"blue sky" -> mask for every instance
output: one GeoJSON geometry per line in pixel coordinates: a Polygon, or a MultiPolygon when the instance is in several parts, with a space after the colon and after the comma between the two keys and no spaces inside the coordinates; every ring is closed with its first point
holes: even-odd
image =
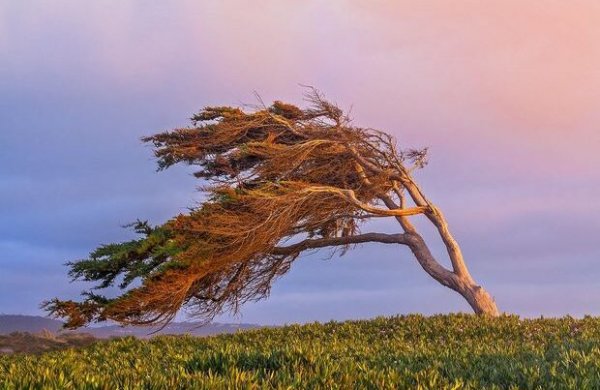
{"type": "MultiPolygon", "coordinates": [[[[600,87],[599,8],[595,2],[579,1],[566,8],[562,2],[493,2],[490,7],[466,0],[450,8],[443,2],[371,2],[313,1],[293,3],[262,1],[257,8],[240,1],[151,3],[136,1],[77,2],[60,0],[51,2],[0,2],[0,313],[42,314],[37,305],[49,297],[75,298],[87,285],[67,282],[65,261],[81,258],[98,245],[132,237],[121,225],[142,217],[158,224],[201,199],[189,170],[180,166],[158,174],[149,148],[138,141],[141,136],[188,124],[187,118],[206,105],[255,103],[254,90],[267,101],[277,99],[301,103],[301,84],[315,85],[344,108],[351,108],[356,124],[389,130],[407,147],[430,146],[431,163],[418,177],[426,192],[445,211],[475,277],[494,295],[501,310],[526,316],[600,314],[599,290],[600,167],[600,87]]],[[[367,244],[338,259],[321,252],[299,259],[289,274],[276,282],[270,299],[244,307],[240,317],[219,319],[270,324],[367,317],[414,312],[432,313],[470,310],[459,296],[430,280],[405,249],[367,244]]],[[[443,253],[432,232],[422,223],[436,253],[443,253]]],[[[371,226],[393,232],[394,224],[371,226]]]]}

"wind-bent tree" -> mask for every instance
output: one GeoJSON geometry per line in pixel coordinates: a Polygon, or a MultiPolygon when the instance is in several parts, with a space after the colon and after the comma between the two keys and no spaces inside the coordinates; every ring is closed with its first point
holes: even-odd
{"type": "Polygon", "coordinates": [[[248,112],[233,107],[208,107],[192,118],[193,126],[158,134],[142,139],[153,144],[160,170],[179,163],[197,166],[196,176],[207,184],[201,189],[208,195],[205,201],[185,214],[181,214],[155,228],[143,221],[133,227],[142,237],[132,241],[101,246],[87,259],[69,263],[72,279],[98,282],[94,290],[105,288],[117,283],[124,293],[111,299],[94,292],[85,293],[82,302],[54,300],[45,303],[46,309],[56,316],[66,318],[68,327],[78,327],[94,321],[113,320],[123,324],[166,324],[184,306],[206,321],[226,310],[237,311],[242,303],[267,297],[274,280],[288,271],[291,265],[303,252],[320,248],[339,248],[342,254],[356,244],[371,243],[406,245],[423,269],[437,281],[462,295],[477,314],[496,316],[499,312],[493,299],[470,275],[459,246],[451,234],[443,214],[424,194],[413,178],[412,171],[426,164],[426,150],[398,150],[393,137],[381,131],[353,126],[343,112],[313,90],[308,95],[311,105],[307,110],[280,102],[248,112]],[[446,268],[436,260],[409,217],[422,214],[434,225],[447,250],[452,269],[446,268]],[[361,225],[374,218],[391,218],[397,222],[399,233],[360,232],[361,225]]]}

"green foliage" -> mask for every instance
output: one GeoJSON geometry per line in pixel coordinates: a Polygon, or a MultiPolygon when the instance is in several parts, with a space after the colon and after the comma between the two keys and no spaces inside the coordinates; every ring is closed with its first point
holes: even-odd
{"type": "Polygon", "coordinates": [[[119,275],[123,274],[123,280],[118,286],[123,289],[130,285],[135,280],[146,276],[181,250],[173,242],[170,231],[164,226],[151,227],[146,221],[138,221],[125,227],[132,227],[135,232],[144,237],[126,242],[103,245],[91,252],[89,258],[67,263],[71,267],[69,274],[73,280],[94,281],[101,281],[95,289],[101,289],[111,286],[119,275]]]}
{"type": "MultiPolygon", "coordinates": [[[[92,290],[100,290],[114,285],[116,280],[120,277],[119,288],[124,289],[137,280],[147,280],[163,271],[181,266],[172,258],[183,249],[176,244],[171,231],[166,225],[152,227],[145,221],[139,221],[125,226],[134,230],[141,238],[125,242],[102,245],[90,253],[89,258],[67,263],[70,268],[69,275],[73,280],[92,281],[98,282],[92,290]]],[[[44,302],[41,306],[57,316],[68,316],[69,320],[65,324],[65,328],[77,328],[93,320],[101,321],[105,319],[99,311],[99,307],[107,307],[114,303],[118,303],[118,299],[110,299],[93,291],[86,291],[82,293],[84,300],[80,303],[55,299],[44,302]]]]}
{"type": "Polygon", "coordinates": [[[127,338],[98,343],[80,350],[72,349],[35,356],[31,355],[0,356],[0,389],[40,388],[85,389],[173,389],[191,388],[206,389],[287,389],[300,388],[350,389],[354,388],[381,389],[600,389],[600,318],[587,317],[578,321],[574,318],[522,320],[515,316],[488,318],[469,315],[456,315],[427,317],[413,315],[364,321],[288,326],[206,338],[163,336],[147,340],[127,338]]]}

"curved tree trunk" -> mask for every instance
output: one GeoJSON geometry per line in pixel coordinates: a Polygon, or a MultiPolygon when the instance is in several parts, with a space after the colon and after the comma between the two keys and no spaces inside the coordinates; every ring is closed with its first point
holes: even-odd
{"type": "Polygon", "coordinates": [[[500,314],[495,302],[491,296],[485,289],[473,282],[471,282],[464,287],[457,291],[467,300],[476,314],[492,316],[497,316],[500,314]]]}
{"type": "MultiPolygon", "coordinates": [[[[460,247],[450,232],[447,222],[443,214],[438,208],[425,198],[418,186],[406,172],[402,182],[415,204],[420,207],[427,207],[428,211],[424,214],[436,228],[446,248],[452,267],[451,271],[444,267],[434,258],[422,236],[418,233],[414,225],[404,216],[395,217],[401,225],[408,238],[407,244],[423,269],[437,281],[443,285],[452,289],[465,298],[476,314],[480,315],[499,316],[499,311],[493,298],[487,291],[477,284],[470,274],[463,257],[460,247]]],[[[400,205],[395,204],[388,196],[379,197],[389,208],[405,208],[405,197],[396,186],[395,191],[400,201],[400,205]]]]}
{"type": "Polygon", "coordinates": [[[466,266],[463,262],[462,268],[465,272],[459,275],[456,271],[449,270],[444,267],[434,258],[422,237],[416,232],[409,233],[409,247],[424,270],[437,281],[443,285],[450,288],[458,293],[465,298],[476,314],[480,315],[499,316],[499,311],[493,298],[487,291],[475,282],[468,272],[466,266]]]}

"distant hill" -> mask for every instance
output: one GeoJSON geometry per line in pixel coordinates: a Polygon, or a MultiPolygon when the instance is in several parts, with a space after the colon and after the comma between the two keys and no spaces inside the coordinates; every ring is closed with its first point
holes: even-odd
{"type": "Polygon", "coordinates": [[[107,338],[101,341],[90,334],[74,332],[60,333],[55,333],[45,330],[44,331],[35,333],[23,332],[13,332],[7,335],[0,335],[0,355],[4,354],[23,353],[38,353],[45,352],[73,347],[83,347],[98,342],[108,342],[107,338]]]}
{"type": "MultiPolygon", "coordinates": [[[[16,315],[0,315],[0,335],[4,335],[16,332],[38,333],[46,330],[55,333],[87,333],[99,338],[104,338],[128,336],[133,336],[141,338],[151,337],[153,332],[158,330],[158,328],[134,326],[126,327],[122,327],[118,325],[112,325],[82,328],[75,331],[66,331],[62,329],[62,322],[58,320],[38,316],[16,315]]],[[[233,333],[239,330],[259,328],[259,325],[242,323],[238,324],[233,324],[213,323],[206,325],[200,325],[194,322],[175,322],[168,325],[163,329],[155,334],[188,334],[198,336],[204,336],[225,333],[233,333]]]]}
{"type": "Polygon", "coordinates": [[[38,316],[16,315],[0,315],[0,334],[7,334],[15,332],[23,332],[36,333],[45,329],[52,332],[58,332],[61,328],[63,323],[57,320],[38,316]]]}

